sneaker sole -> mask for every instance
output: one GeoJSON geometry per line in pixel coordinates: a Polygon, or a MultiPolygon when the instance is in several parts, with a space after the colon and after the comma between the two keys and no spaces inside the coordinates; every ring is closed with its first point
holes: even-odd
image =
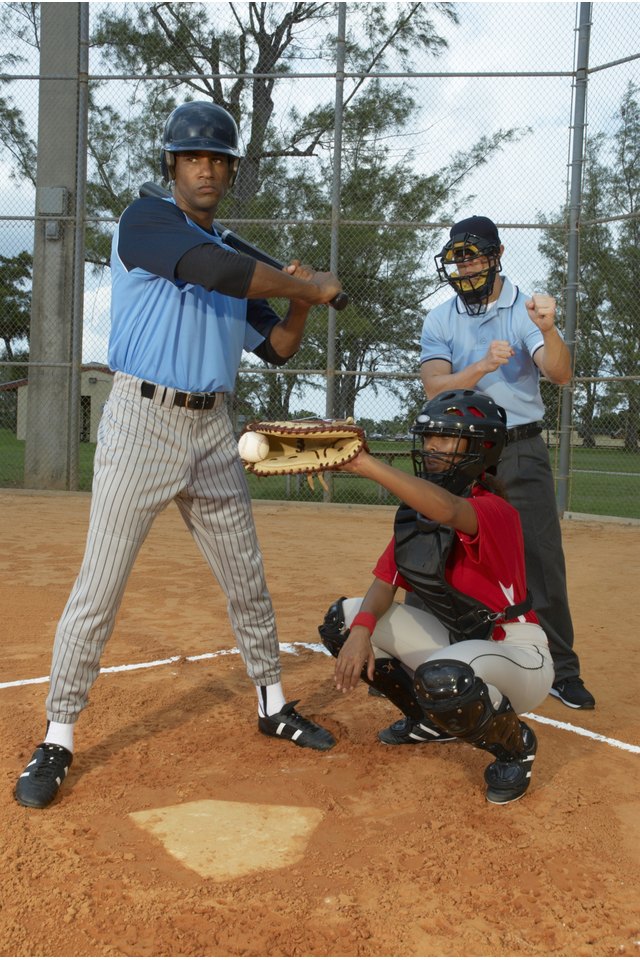
{"type": "MultiPolygon", "coordinates": [[[[503,791],[493,788],[489,786],[485,793],[487,801],[496,805],[502,805],[520,799],[529,790],[531,779],[531,769],[528,770],[526,781],[519,792],[510,794],[507,790],[503,791]]],[[[535,759],[535,752],[528,757],[528,759],[532,766],[535,759]]]]}
{"type": "Polygon", "coordinates": [[[455,737],[432,739],[425,739],[415,738],[409,739],[385,740],[379,733],[377,739],[382,743],[386,745],[398,746],[399,745],[417,745],[431,743],[440,743],[451,742],[455,740],[455,737]]]}
{"type": "Polygon", "coordinates": [[[552,688],[549,692],[551,696],[561,701],[565,705],[573,709],[595,709],[595,702],[589,702],[582,704],[576,704],[562,697],[560,693],[552,688]]]}
{"type": "Polygon", "coordinates": [[[499,795],[490,795],[488,791],[485,794],[487,801],[495,805],[504,805],[508,803],[516,801],[526,794],[529,785],[520,793],[518,795],[504,798],[499,798],[499,795]]]}
{"type": "Polygon", "coordinates": [[[24,807],[32,809],[43,809],[51,805],[57,797],[57,793],[50,799],[44,802],[38,802],[19,796],[18,792],[14,791],[15,800],[24,807]]]}

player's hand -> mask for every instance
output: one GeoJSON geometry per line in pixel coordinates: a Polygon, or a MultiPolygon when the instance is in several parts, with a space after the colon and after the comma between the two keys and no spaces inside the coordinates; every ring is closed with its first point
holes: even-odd
{"type": "Polygon", "coordinates": [[[356,475],[363,475],[363,471],[366,471],[368,461],[372,459],[366,451],[362,450],[351,460],[340,465],[340,471],[345,472],[352,473],[356,475]]]}
{"type": "Polygon", "coordinates": [[[556,302],[553,297],[545,294],[533,294],[530,300],[526,301],[525,305],[530,318],[543,333],[547,332],[552,329],[555,323],[556,309],[556,302]]]}
{"type": "Polygon", "coordinates": [[[305,294],[304,301],[308,303],[321,304],[329,303],[336,295],[342,291],[342,285],[336,276],[330,272],[317,271],[307,265],[301,264],[299,260],[292,260],[290,264],[282,269],[290,275],[305,281],[309,284],[310,288],[305,294]]]}
{"type": "Polygon", "coordinates": [[[283,270],[290,275],[309,282],[313,281],[315,272],[311,266],[302,263],[296,259],[291,261],[291,263],[284,267],[283,270]]]}
{"type": "Polygon", "coordinates": [[[495,371],[500,366],[507,364],[514,355],[515,351],[508,341],[499,340],[492,341],[484,359],[484,363],[487,373],[495,371]]]}
{"type": "Polygon", "coordinates": [[[373,675],[375,660],[368,630],[360,625],[352,628],[349,636],[343,646],[337,659],[335,670],[335,680],[336,688],[343,693],[347,693],[356,687],[360,679],[363,666],[367,666],[367,674],[370,680],[373,680],[373,675]]]}

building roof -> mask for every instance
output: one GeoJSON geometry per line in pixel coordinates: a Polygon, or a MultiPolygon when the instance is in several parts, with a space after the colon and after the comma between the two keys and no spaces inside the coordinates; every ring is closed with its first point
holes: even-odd
{"type": "MultiPolygon", "coordinates": [[[[0,383],[0,392],[4,392],[12,390],[16,390],[20,388],[28,385],[28,378],[23,378],[3,383],[0,383]]],[[[95,371],[113,376],[113,372],[108,366],[101,364],[83,364],[81,367],[81,372],[95,371]]]]}

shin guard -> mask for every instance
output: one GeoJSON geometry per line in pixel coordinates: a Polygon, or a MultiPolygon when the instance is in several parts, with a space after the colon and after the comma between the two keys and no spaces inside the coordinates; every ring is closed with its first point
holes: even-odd
{"type": "Polygon", "coordinates": [[[486,684],[479,678],[468,664],[459,661],[442,659],[426,662],[416,669],[413,687],[416,697],[426,716],[440,728],[453,735],[491,753],[500,761],[508,761],[521,756],[525,750],[520,722],[508,699],[504,696],[497,710],[492,704],[486,684]]]}

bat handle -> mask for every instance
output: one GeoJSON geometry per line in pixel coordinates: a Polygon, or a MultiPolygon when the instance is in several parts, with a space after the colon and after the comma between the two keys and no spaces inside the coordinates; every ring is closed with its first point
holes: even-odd
{"type": "Polygon", "coordinates": [[[333,298],[328,304],[338,311],[345,309],[349,302],[348,294],[342,291],[333,298]]]}

